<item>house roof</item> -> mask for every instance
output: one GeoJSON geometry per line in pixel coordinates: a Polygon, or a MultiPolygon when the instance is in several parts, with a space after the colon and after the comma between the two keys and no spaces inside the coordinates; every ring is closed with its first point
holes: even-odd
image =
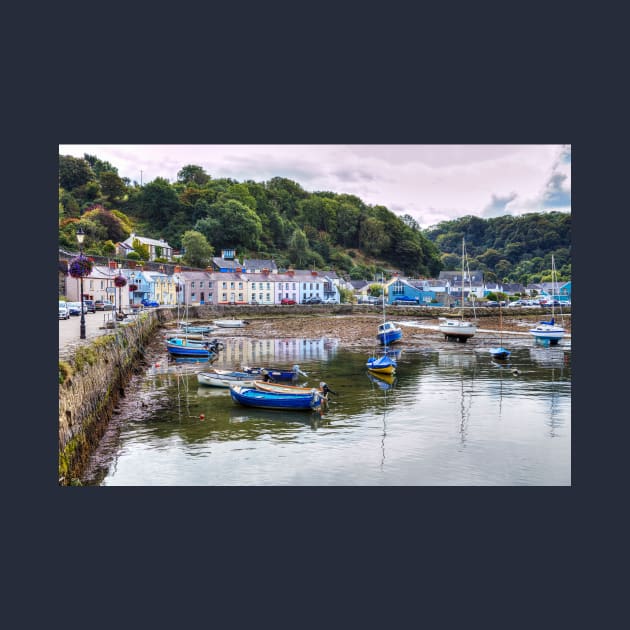
{"type": "Polygon", "coordinates": [[[158,239],[160,240],[140,236],[133,233],[121,243],[132,246],[135,239],[139,240],[142,244],[156,246],[154,247],[159,247],[172,249],[170,245],[163,239],[158,239]]]}
{"type": "Polygon", "coordinates": [[[219,268],[226,268],[231,269],[242,268],[242,266],[237,259],[226,259],[219,257],[215,257],[211,260],[215,266],[219,268]]]}
{"type": "MultiPolygon", "coordinates": [[[[462,282],[462,275],[461,271],[441,271],[439,274],[439,280],[448,280],[452,284],[462,282]]],[[[479,270],[474,270],[464,274],[464,282],[466,282],[478,285],[483,284],[483,273],[479,270]]]]}
{"type": "Polygon", "coordinates": [[[242,265],[243,269],[265,269],[265,268],[270,270],[277,269],[277,265],[272,259],[268,260],[262,259],[244,259],[242,265]]]}
{"type": "Polygon", "coordinates": [[[209,279],[212,277],[210,273],[205,271],[190,271],[188,270],[180,272],[180,276],[186,280],[202,280],[209,279]]]}

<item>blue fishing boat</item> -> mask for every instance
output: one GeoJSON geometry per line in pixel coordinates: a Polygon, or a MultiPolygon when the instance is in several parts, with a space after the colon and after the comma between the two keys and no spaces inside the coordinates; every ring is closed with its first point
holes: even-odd
{"type": "Polygon", "coordinates": [[[184,338],[176,338],[166,340],[166,348],[170,355],[207,358],[209,359],[218,356],[214,346],[209,342],[198,343],[184,338]]]}
{"type": "Polygon", "coordinates": [[[230,387],[230,395],[235,402],[244,406],[268,409],[281,410],[312,410],[320,407],[324,398],[322,394],[314,389],[308,393],[288,393],[266,392],[254,388],[233,384],[230,387]]]}
{"type": "Polygon", "coordinates": [[[277,368],[265,367],[253,367],[243,366],[242,371],[259,378],[274,381],[293,381],[297,380],[299,375],[306,377],[309,376],[299,368],[299,365],[293,365],[290,371],[277,368]]]}
{"type": "Polygon", "coordinates": [[[376,336],[380,344],[385,346],[397,342],[401,340],[403,335],[402,329],[391,321],[386,321],[378,326],[377,334],[376,336]]]}

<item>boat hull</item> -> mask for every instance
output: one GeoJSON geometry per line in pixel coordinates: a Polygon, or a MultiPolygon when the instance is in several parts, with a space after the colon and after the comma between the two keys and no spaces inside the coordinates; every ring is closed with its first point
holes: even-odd
{"type": "Polygon", "coordinates": [[[370,357],[366,364],[367,369],[376,373],[390,375],[394,373],[397,366],[395,361],[386,355],[379,357],[370,357]]]}
{"type": "Polygon", "coordinates": [[[490,349],[491,356],[495,359],[507,359],[512,352],[502,347],[497,347],[499,348],[494,348],[490,349]]]}
{"type": "Polygon", "coordinates": [[[166,340],[166,347],[169,354],[178,356],[197,357],[212,357],[217,356],[215,352],[208,348],[193,342],[189,342],[184,339],[166,340]]]}
{"type": "Polygon", "coordinates": [[[243,406],[275,410],[300,410],[308,411],[317,408],[321,406],[322,398],[315,390],[306,394],[295,394],[266,392],[253,388],[249,388],[238,385],[231,385],[229,391],[233,400],[243,406]]]}
{"type": "Polygon", "coordinates": [[[245,326],[245,322],[242,320],[214,320],[214,324],[219,327],[224,328],[241,328],[245,326]]]}
{"type": "Polygon", "coordinates": [[[443,335],[447,338],[456,338],[461,341],[465,341],[470,338],[477,332],[477,326],[468,322],[462,322],[454,320],[440,324],[438,328],[443,335]]]}
{"type": "Polygon", "coordinates": [[[227,389],[233,384],[240,384],[245,386],[252,387],[254,382],[252,379],[251,375],[241,373],[225,374],[217,374],[210,372],[199,372],[197,376],[198,383],[202,385],[227,389]]]}
{"type": "Polygon", "coordinates": [[[536,339],[547,340],[551,343],[556,343],[565,336],[565,332],[564,328],[557,326],[542,323],[529,331],[536,339]]]}
{"type": "Polygon", "coordinates": [[[385,322],[378,327],[376,337],[381,345],[387,345],[395,343],[401,340],[403,335],[401,328],[397,326],[392,322],[385,322]]]}

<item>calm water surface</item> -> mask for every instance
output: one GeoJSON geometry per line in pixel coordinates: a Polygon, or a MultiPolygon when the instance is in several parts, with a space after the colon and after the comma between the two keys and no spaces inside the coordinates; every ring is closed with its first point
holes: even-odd
{"type": "Polygon", "coordinates": [[[324,381],[336,392],[325,413],[264,411],[242,407],[233,402],[228,391],[199,385],[195,374],[210,364],[170,361],[160,344],[156,346],[150,367],[132,382],[120,409],[83,479],[84,484],[109,486],[298,485],[571,485],[571,341],[563,340],[558,346],[544,347],[528,337],[513,341],[510,362],[495,364],[482,344],[444,342],[413,351],[401,347],[396,380],[392,385],[369,376],[364,367],[368,352],[339,349],[334,339],[253,340],[246,338],[225,338],[226,349],[213,366],[223,368],[262,364],[287,367],[297,363],[308,376],[309,386],[324,381]]]}

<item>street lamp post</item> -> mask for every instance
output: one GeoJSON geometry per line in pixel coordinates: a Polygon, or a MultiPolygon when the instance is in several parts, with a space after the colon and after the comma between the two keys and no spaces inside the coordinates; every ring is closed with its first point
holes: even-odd
{"type": "MultiPolygon", "coordinates": [[[[86,330],[84,312],[83,277],[83,274],[80,277],[80,300],[81,304],[80,325],[80,339],[86,339],[86,330]]],[[[82,259],[83,253],[83,242],[85,237],[85,233],[82,228],[79,228],[76,233],[76,235],[80,250],[80,256],[82,259]]]]}
{"type": "Polygon", "coordinates": [[[134,299],[134,297],[133,292],[136,290],[135,287],[136,286],[134,281],[135,279],[135,274],[133,271],[130,275],[130,277],[131,283],[129,288],[130,290],[131,307],[133,311],[134,299]]]}
{"type": "Polygon", "coordinates": [[[119,319],[123,319],[122,304],[122,289],[127,283],[126,278],[122,274],[122,263],[118,263],[119,274],[114,280],[114,285],[119,288],[118,295],[119,296],[118,315],[119,319]]]}

